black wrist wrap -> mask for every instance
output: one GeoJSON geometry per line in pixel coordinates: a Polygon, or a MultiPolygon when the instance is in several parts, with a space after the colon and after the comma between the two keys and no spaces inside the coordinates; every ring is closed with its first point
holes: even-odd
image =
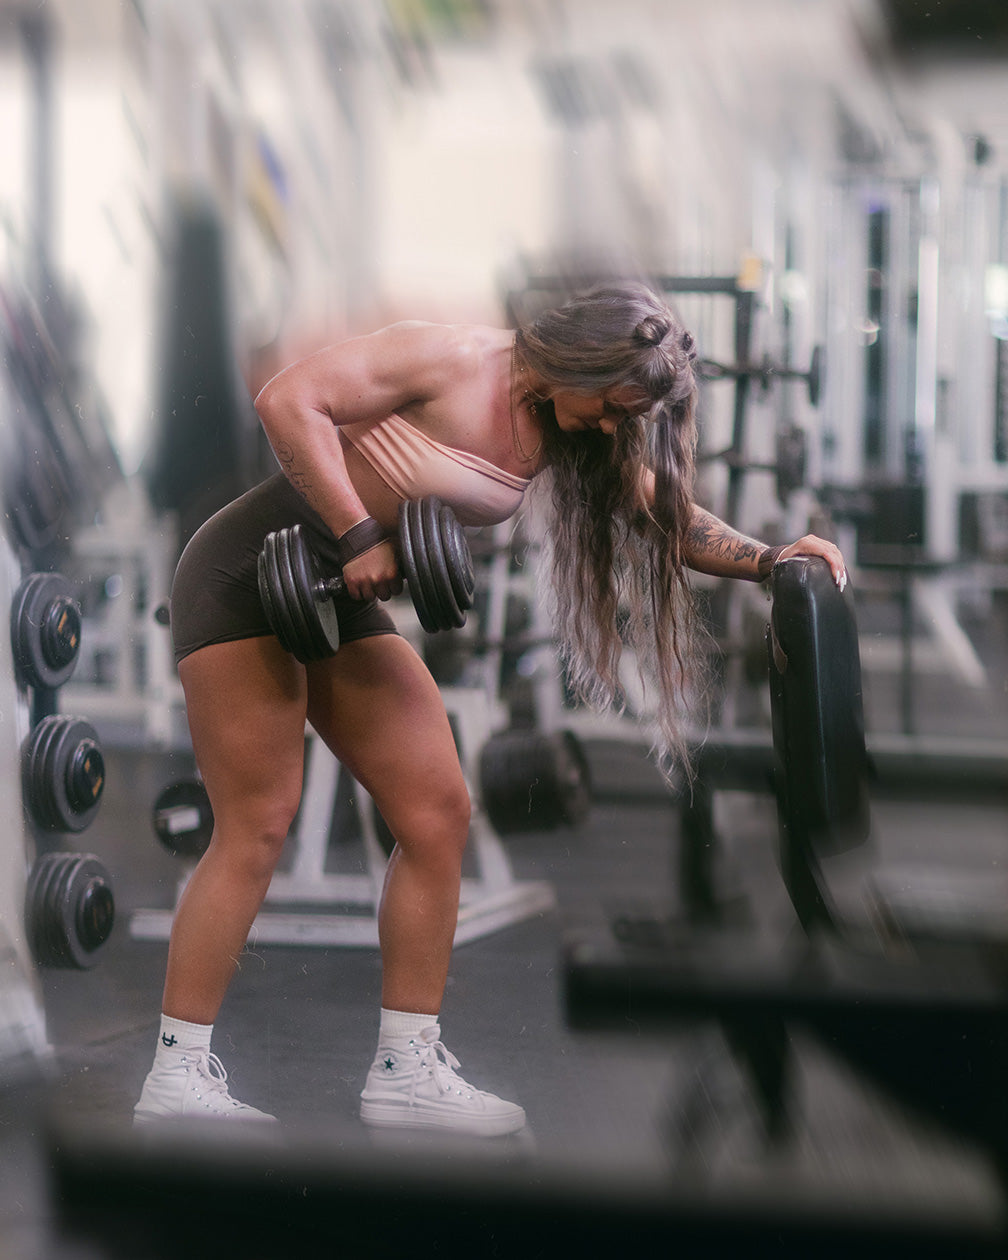
{"type": "Polygon", "coordinates": [[[341,568],[353,559],[372,549],[387,538],[387,533],[379,523],[369,516],[354,525],[337,539],[336,544],[339,563],[341,568]]]}

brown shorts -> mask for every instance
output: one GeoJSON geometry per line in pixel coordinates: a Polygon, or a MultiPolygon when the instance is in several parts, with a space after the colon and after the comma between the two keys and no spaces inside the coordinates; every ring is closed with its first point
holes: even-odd
{"type": "MultiPolygon", "coordinates": [[[[194,651],[207,645],[272,634],[258,591],[258,557],[267,533],[298,522],[305,526],[311,544],[326,569],[338,570],[335,537],[317,514],[312,511],[283,474],[276,474],[217,512],[195,534],[185,548],[177,566],[170,598],[171,626],[176,663],[194,651]]],[[[377,600],[359,601],[345,597],[335,600],[342,643],[381,634],[396,633],[394,622],[377,600]]]]}

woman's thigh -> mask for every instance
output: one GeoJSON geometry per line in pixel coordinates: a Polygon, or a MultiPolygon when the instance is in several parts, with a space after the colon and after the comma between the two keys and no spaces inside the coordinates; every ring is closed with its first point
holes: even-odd
{"type": "Polygon", "coordinates": [[[323,740],[372,797],[399,842],[421,841],[434,825],[439,836],[453,836],[463,846],[468,829],[469,799],[454,739],[440,691],[420,657],[404,639],[396,635],[383,635],[344,644],[333,658],[308,666],[308,719],[323,740]]]}
{"type": "Polygon", "coordinates": [[[195,756],[213,808],[218,831],[231,825],[284,835],[300,798],[303,770],[307,688],[304,668],[282,649],[275,638],[263,636],[207,646],[185,657],[179,666],[195,756]]]}

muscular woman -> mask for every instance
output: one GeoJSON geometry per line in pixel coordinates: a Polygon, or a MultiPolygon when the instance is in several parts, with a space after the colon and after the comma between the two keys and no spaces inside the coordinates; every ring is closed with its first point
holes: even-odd
{"type": "Polygon", "coordinates": [[[281,371],[259,394],[255,406],[282,471],[217,513],[192,539],[180,560],[171,595],[172,633],[195,755],[214,810],[214,835],[179,901],[172,929],[156,1057],[135,1110],[136,1122],[196,1113],[234,1120],[273,1118],[231,1097],[220,1060],[210,1050],[211,1030],[288,834],[302,791],[305,720],[373,798],[395,837],[378,912],[382,981],[377,1051],[362,1094],[361,1117],[367,1124],[448,1128],[490,1136],[522,1127],[524,1109],[467,1084],[440,1038],[439,1016],[454,935],[470,805],[446,713],[434,679],[380,605],[403,588],[392,537],[400,501],[437,493],[466,525],[489,525],[513,515],[535,477],[547,488],[549,563],[558,641],[576,687],[591,702],[614,698],[621,645],[629,642],[659,691],[660,746],[671,759],[684,752],[681,719],[693,631],[687,570],[761,581],[778,558],[801,554],[824,556],[839,583],[846,581],[842,555],[832,543],[810,535],[784,548],[768,548],[728,527],[693,501],[696,394],[693,341],[661,299],[645,287],[633,284],[594,289],[516,330],[403,322],[322,350],[281,371]],[[316,549],[343,570],[348,593],[338,601],[341,646],[332,658],[302,666],[272,636],[259,600],[255,566],[266,533],[299,520],[316,549]]]}

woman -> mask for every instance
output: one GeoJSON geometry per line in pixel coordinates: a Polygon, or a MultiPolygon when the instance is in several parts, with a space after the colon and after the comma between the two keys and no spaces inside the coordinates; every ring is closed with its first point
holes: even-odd
{"type": "Polygon", "coordinates": [[[171,600],[173,635],[195,754],[214,810],[214,837],[179,901],[171,936],[158,1049],[134,1115],[138,1122],[186,1113],[241,1119],[272,1118],[230,1097],[223,1068],[209,1049],[213,1024],[301,799],[305,719],[370,794],[396,838],[377,915],[383,970],[378,1049],[362,1094],[361,1117],[368,1124],[437,1127],[487,1135],[512,1132],[524,1124],[523,1109],[466,1084],[441,1040],[438,1019],[454,934],[470,806],[449,723],[435,682],[379,604],[403,589],[392,537],[400,500],[437,492],[467,525],[488,525],[514,514],[536,475],[552,486],[551,555],[558,635],[577,689],[593,701],[615,697],[621,635],[657,682],[663,747],[673,753],[683,746],[676,715],[691,633],[686,569],[761,581],[779,557],[800,554],[825,556],[839,584],[846,578],[837,547],[810,535],[786,548],[768,548],[735,532],[692,502],[695,397],[692,340],[662,301],[642,285],[616,285],[580,296],[518,330],[404,322],[323,350],[280,372],[259,394],[255,407],[283,471],[218,513],[193,538],[180,561],[171,600]],[[256,586],[256,560],[267,531],[304,521],[319,552],[343,571],[348,595],[339,602],[341,645],[334,657],[304,667],[282,648],[267,626],[256,586]]]}

